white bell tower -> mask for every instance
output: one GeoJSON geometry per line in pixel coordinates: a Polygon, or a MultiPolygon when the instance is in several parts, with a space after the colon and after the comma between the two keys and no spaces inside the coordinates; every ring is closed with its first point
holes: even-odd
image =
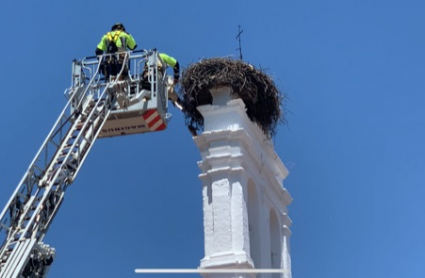
{"type": "Polygon", "coordinates": [[[264,273],[260,274],[235,272],[231,273],[207,273],[201,274],[206,278],[254,277],[271,278],[283,277],[291,278],[290,238],[291,232],[289,228],[291,224],[287,208],[292,199],[289,193],[283,186],[283,181],[289,173],[274,150],[273,144],[255,122],[250,121],[247,115],[244,102],[240,99],[232,99],[230,86],[210,89],[213,100],[212,105],[197,106],[204,119],[204,132],[193,138],[201,153],[202,159],[198,164],[202,172],[198,177],[202,180],[204,223],[205,255],[200,264],[200,269],[283,269],[283,273],[264,273]]]}

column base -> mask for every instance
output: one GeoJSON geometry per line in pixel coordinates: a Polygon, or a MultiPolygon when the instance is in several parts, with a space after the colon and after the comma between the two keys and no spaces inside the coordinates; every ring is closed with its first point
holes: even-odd
{"type": "Polygon", "coordinates": [[[216,253],[210,256],[204,257],[201,261],[200,268],[226,268],[253,269],[254,265],[252,259],[248,256],[246,252],[242,251],[240,252],[226,252],[216,253]]]}

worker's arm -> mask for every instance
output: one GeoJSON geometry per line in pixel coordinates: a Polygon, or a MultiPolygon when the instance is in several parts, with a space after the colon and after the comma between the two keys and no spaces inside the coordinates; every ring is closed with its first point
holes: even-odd
{"type": "Polygon", "coordinates": [[[180,67],[178,61],[174,58],[163,53],[160,53],[159,55],[162,61],[173,68],[174,74],[174,83],[176,83],[179,81],[180,73],[180,67]]]}
{"type": "Polygon", "coordinates": [[[103,36],[95,51],[96,55],[102,55],[104,51],[106,51],[107,48],[106,43],[106,36],[107,35],[103,36]]]}
{"type": "Polygon", "coordinates": [[[127,47],[131,50],[133,50],[137,48],[137,44],[135,40],[132,36],[131,34],[127,33],[126,34],[127,35],[126,37],[127,47]]]}

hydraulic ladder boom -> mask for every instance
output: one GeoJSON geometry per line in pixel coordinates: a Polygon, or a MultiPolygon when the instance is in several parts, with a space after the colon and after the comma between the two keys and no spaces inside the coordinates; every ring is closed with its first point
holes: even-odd
{"type": "MultiPolygon", "coordinates": [[[[102,82],[99,71],[106,55],[92,62],[74,61],[72,87],[64,92],[69,99],[59,117],[0,215],[0,278],[38,278],[45,277],[55,256],[55,250],[42,242],[53,219],[62,203],[66,189],[74,180],[94,143],[113,110],[117,110],[117,99],[121,98],[122,103],[126,105],[130,102],[129,97],[132,89],[138,91],[139,77],[141,77],[140,63],[148,58],[146,53],[137,57],[135,80],[130,72],[125,82],[121,77],[124,67],[113,79],[102,82]]],[[[160,80],[154,80],[152,95],[164,87],[160,80]]],[[[123,52],[120,57],[125,56],[124,61],[131,61],[130,52],[123,52]]],[[[162,91],[163,97],[166,103],[166,91],[162,91]]],[[[156,56],[156,51],[152,51],[149,57],[156,56]]],[[[157,70],[154,58],[153,62],[155,66],[152,71],[157,70]]]]}

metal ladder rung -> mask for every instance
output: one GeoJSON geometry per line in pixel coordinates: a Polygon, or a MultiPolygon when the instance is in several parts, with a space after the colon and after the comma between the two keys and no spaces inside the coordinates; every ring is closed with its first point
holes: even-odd
{"type": "Polygon", "coordinates": [[[69,154],[69,153],[73,153],[69,150],[71,149],[64,149],[63,151],[62,149],[62,153],[58,156],[61,158],[62,158],[69,154]]]}
{"type": "MultiPolygon", "coordinates": [[[[19,238],[15,238],[11,241],[10,241],[9,245],[16,244],[19,240],[19,238]]],[[[9,247],[12,248],[14,247],[9,247]]]]}
{"type": "Polygon", "coordinates": [[[53,184],[55,186],[57,186],[62,183],[58,181],[55,181],[53,184]]]}
{"type": "Polygon", "coordinates": [[[62,152],[58,157],[57,159],[60,160],[65,158],[68,153],[66,153],[62,152]]]}
{"type": "Polygon", "coordinates": [[[63,151],[70,150],[72,146],[72,144],[68,144],[64,146],[63,151]]]}

